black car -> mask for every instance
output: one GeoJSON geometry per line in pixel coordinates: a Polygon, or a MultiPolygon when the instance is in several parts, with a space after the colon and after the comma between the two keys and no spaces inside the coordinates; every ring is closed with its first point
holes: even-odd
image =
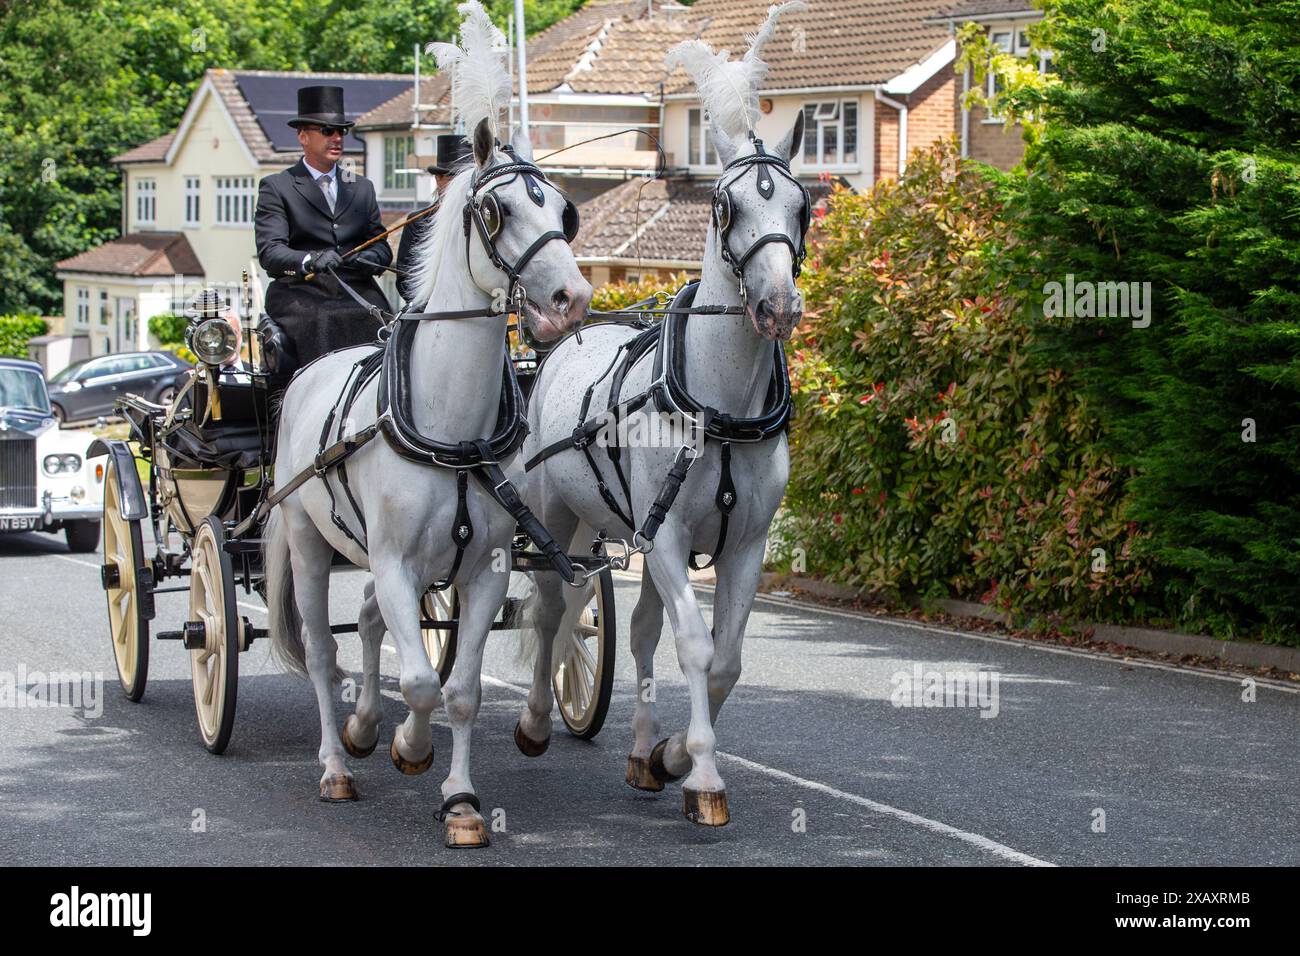
{"type": "Polygon", "coordinates": [[[112,414],[116,399],[131,392],[159,404],[169,404],[183,382],[190,365],[170,352],[162,351],[114,353],[73,363],[49,379],[49,395],[54,415],[61,423],[91,419],[112,414]]]}

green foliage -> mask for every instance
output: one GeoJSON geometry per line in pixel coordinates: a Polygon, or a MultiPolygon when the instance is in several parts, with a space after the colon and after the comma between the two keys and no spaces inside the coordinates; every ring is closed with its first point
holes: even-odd
{"type": "Polygon", "coordinates": [[[188,324],[188,320],[185,316],[172,313],[164,313],[153,317],[148,320],[148,328],[150,333],[164,345],[181,344],[185,343],[185,334],[188,324]]]}
{"type": "Polygon", "coordinates": [[[1107,447],[1134,472],[1132,515],[1151,535],[1142,549],[1157,566],[1159,592],[1172,618],[1228,636],[1248,632],[1273,640],[1300,640],[1300,308],[1300,38],[1297,0],[1050,0],[1041,39],[1053,48],[1061,81],[1039,90],[1042,128],[1027,148],[1024,173],[1003,184],[1026,242],[1040,254],[1039,272],[1051,278],[1151,283],[1154,301],[1150,327],[1136,329],[1128,318],[1041,319],[1038,334],[1060,362],[1075,367],[1105,425],[1107,447]]]}
{"type": "Polygon", "coordinates": [[[199,361],[197,357],[187,346],[184,342],[169,342],[162,345],[162,350],[170,352],[192,365],[198,365],[199,361]]]}
{"type": "MultiPolygon", "coordinates": [[[[458,22],[455,0],[327,0],[323,3],[306,0],[1,0],[0,11],[0,165],[0,312],[58,310],[62,295],[53,264],[119,235],[121,213],[120,172],[111,162],[112,157],[174,129],[207,68],[381,72],[412,72],[414,45],[452,36],[458,22]]],[[[575,10],[580,0],[527,0],[526,19],[530,34],[575,10]]],[[[513,0],[489,0],[487,5],[497,23],[504,25],[513,0]]]]}
{"type": "Polygon", "coordinates": [[[914,154],[901,182],[880,184],[869,197],[837,190],[817,228],[810,267],[805,273],[806,321],[795,343],[792,367],[799,409],[791,437],[792,474],[781,524],[779,555],[802,547],[810,570],[891,595],[944,594],[981,598],[1018,613],[1061,612],[1092,618],[1126,616],[1138,607],[1149,574],[1133,554],[1139,531],[1123,514],[1123,472],[1095,447],[1097,423],[1063,369],[1039,363],[1027,311],[1029,254],[1006,222],[986,178],[967,165],[959,168],[953,143],[914,154]]]}
{"type": "Polygon", "coordinates": [[[595,290],[591,306],[592,311],[607,311],[621,309],[646,300],[658,293],[666,293],[671,296],[689,281],[690,277],[685,271],[662,278],[652,274],[634,282],[622,282],[610,283],[595,290]]]}
{"type": "Polygon", "coordinates": [[[40,317],[32,315],[15,315],[11,316],[0,316],[0,355],[22,358],[29,358],[28,341],[33,338],[44,335],[48,332],[48,323],[40,317]]]}

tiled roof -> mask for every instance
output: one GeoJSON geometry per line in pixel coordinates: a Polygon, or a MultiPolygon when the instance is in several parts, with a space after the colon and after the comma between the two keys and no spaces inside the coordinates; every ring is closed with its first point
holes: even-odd
{"type": "MultiPolygon", "coordinates": [[[[943,24],[923,22],[945,3],[940,0],[808,0],[809,11],[784,14],[775,37],[764,47],[763,58],[770,67],[763,89],[776,90],[883,84],[926,57],[949,39],[949,29],[943,24]]],[[[710,19],[701,37],[717,49],[729,49],[735,57],[747,48],[744,37],[758,29],[766,16],[771,0],[698,0],[691,8],[691,16],[710,19]]],[[[684,70],[678,70],[670,78],[667,92],[691,92],[695,88],[684,70]]]]}
{"type": "Polygon", "coordinates": [[[530,92],[544,92],[564,86],[579,93],[655,95],[665,76],[663,57],[675,44],[698,37],[702,22],[697,18],[688,20],[684,15],[645,17],[645,5],[637,5],[638,17],[609,18],[552,46],[549,51],[534,58],[530,51],[528,71],[530,92]]]}
{"type": "Polygon", "coordinates": [[[1011,13],[1024,13],[1038,16],[1042,12],[1034,8],[1032,0],[959,0],[961,1],[941,8],[931,17],[958,20],[1011,13]]]}
{"type": "Polygon", "coordinates": [[[176,232],[143,232],[130,234],[103,244],[57,263],[57,269],[61,271],[137,277],[184,275],[189,276],[201,276],[205,274],[203,266],[184,235],[176,232]]]}
{"type": "MultiPolygon", "coordinates": [[[[579,258],[639,258],[649,264],[655,261],[702,261],[710,218],[710,208],[714,182],[709,179],[677,177],[659,180],[629,180],[583,203],[580,208],[581,229],[572,249],[579,258]]],[[[809,187],[815,204],[820,202],[830,193],[830,187],[821,182],[809,187]]]]}
{"type": "MultiPolygon", "coordinates": [[[[359,117],[356,122],[359,129],[386,127],[392,126],[409,127],[412,119],[414,83],[411,87],[393,98],[359,117]]],[[[445,124],[450,122],[450,107],[446,100],[449,89],[449,77],[443,73],[428,77],[422,77],[420,85],[421,117],[423,122],[445,124]]]]}
{"type": "Polygon", "coordinates": [[[141,162],[157,162],[163,160],[175,136],[175,130],[149,142],[134,148],[113,158],[111,162],[118,164],[141,162]]]}

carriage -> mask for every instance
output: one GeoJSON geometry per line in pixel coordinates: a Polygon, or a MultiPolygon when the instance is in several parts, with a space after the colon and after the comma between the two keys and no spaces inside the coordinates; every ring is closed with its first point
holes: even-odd
{"type": "MultiPolygon", "coordinates": [[[[97,440],[87,455],[105,457],[102,585],[106,594],[111,638],[119,678],[126,697],[136,703],[144,696],[148,674],[150,625],[155,618],[157,594],[189,591],[188,615],[179,630],[155,632],[155,640],[180,643],[189,654],[197,723],[206,749],[221,754],[231,739],[235,716],[240,655],[268,633],[239,612],[236,591],[265,596],[261,532],[273,478],[273,425],[271,409],[276,383],[261,361],[262,332],[244,328],[243,340],[252,343],[248,371],[222,373],[221,365],[239,356],[239,339],[215,310],[193,321],[189,339],[200,361],[169,406],[159,405],[131,393],[117,401],[118,411],[129,423],[129,440],[97,440]]],[[[612,573],[607,565],[595,573],[594,593],[555,660],[551,679],[562,719],[570,733],[582,739],[594,738],[603,725],[612,693],[616,622],[612,573]]],[[[454,585],[434,585],[422,596],[420,629],[424,647],[442,682],[450,677],[457,653],[459,601],[454,585]]],[[[525,534],[516,534],[510,560],[513,574],[547,569],[525,534]]],[[[514,347],[510,361],[525,395],[537,366],[530,348],[514,347]]],[[[508,597],[492,630],[520,627],[524,597],[508,597]]],[[[356,632],[357,623],[330,625],[334,634],[356,632]]],[[[335,554],[335,570],[354,568],[342,555],[335,554]]],[[[593,565],[591,555],[571,559],[593,565]]]]}

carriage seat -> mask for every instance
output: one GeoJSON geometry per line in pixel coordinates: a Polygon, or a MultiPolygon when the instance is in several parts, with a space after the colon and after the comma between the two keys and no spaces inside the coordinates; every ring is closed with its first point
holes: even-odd
{"type": "Polygon", "coordinates": [[[189,462],[192,467],[233,469],[254,469],[263,463],[263,432],[269,447],[271,426],[265,388],[258,387],[245,375],[222,375],[217,384],[222,418],[201,423],[208,404],[208,385],[205,377],[198,378],[183,403],[197,410],[193,417],[173,430],[167,437],[167,445],[176,465],[183,467],[182,462],[189,462]]]}

